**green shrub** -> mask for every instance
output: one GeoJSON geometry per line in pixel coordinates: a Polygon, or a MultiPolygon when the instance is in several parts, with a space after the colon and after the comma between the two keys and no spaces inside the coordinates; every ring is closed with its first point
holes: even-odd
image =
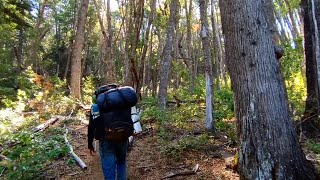
{"type": "Polygon", "coordinates": [[[157,122],[160,123],[168,121],[171,119],[171,114],[167,112],[169,111],[160,110],[157,106],[157,99],[153,97],[150,97],[146,98],[141,102],[140,103],[143,110],[142,116],[141,117],[142,121],[147,121],[152,120],[157,122]]]}
{"type": "Polygon", "coordinates": [[[209,137],[207,134],[203,134],[199,136],[187,136],[177,141],[162,141],[161,144],[161,150],[160,148],[161,153],[170,158],[172,158],[176,160],[180,160],[182,156],[182,153],[186,151],[200,151],[206,149],[205,147],[209,145],[209,141],[210,141],[209,137]]]}
{"type": "Polygon", "coordinates": [[[9,169],[5,172],[5,176],[9,179],[32,179],[41,177],[41,169],[43,169],[48,162],[64,157],[68,154],[68,149],[64,143],[63,134],[61,134],[61,130],[58,128],[56,129],[54,128],[46,134],[42,133],[34,133],[27,131],[23,131],[13,134],[7,135],[5,139],[15,143],[15,146],[4,151],[3,154],[13,161],[5,168],[9,169]]]}
{"type": "Polygon", "coordinates": [[[215,91],[214,94],[215,107],[214,108],[214,119],[218,121],[224,119],[230,119],[234,117],[234,103],[233,94],[231,90],[227,88],[222,87],[221,89],[215,91]]]}
{"type": "Polygon", "coordinates": [[[82,89],[82,99],[85,104],[91,104],[92,102],[92,97],[94,96],[95,86],[96,88],[95,83],[95,81],[93,76],[86,76],[88,77],[84,78],[83,83],[84,81],[82,89]]]}
{"type": "Polygon", "coordinates": [[[320,143],[315,141],[316,140],[309,140],[307,143],[307,148],[317,154],[320,154],[320,143]]]}

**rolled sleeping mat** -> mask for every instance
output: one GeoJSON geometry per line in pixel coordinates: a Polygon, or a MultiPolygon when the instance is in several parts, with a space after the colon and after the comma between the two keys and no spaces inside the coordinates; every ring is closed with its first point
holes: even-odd
{"type": "Polygon", "coordinates": [[[141,112],[137,112],[137,108],[134,106],[135,107],[131,107],[131,118],[133,122],[134,129],[134,133],[138,133],[142,132],[142,126],[141,128],[140,118],[141,112]]]}
{"type": "Polygon", "coordinates": [[[107,111],[116,109],[129,108],[135,106],[137,102],[137,96],[135,91],[132,87],[126,86],[115,89],[112,89],[106,92],[99,95],[97,104],[99,104],[99,107],[103,107],[100,109],[103,109],[107,111]],[[103,101],[105,102],[100,102],[103,101]]]}

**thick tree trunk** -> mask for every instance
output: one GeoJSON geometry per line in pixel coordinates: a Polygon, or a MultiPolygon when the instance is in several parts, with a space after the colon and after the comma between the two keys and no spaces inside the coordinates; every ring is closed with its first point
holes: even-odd
{"type": "Polygon", "coordinates": [[[81,62],[82,52],[84,44],[84,39],[85,27],[87,12],[89,1],[90,0],[81,0],[81,5],[78,12],[77,29],[75,39],[72,50],[71,63],[71,73],[70,90],[71,96],[76,97],[74,98],[80,99],[81,97],[81,87],[80,89],[81,81],[81,62]]]}
{"type": "Polygon", "coordinates": [[[264,2],[263,0],[264,5],[263,9],[263,13],[265,14],[268,27],[275,45],[279,45],[280,43],[280,36],[278,32],[277,26],[276,25],[275,12],[274,7],[273,0],[265,0],[264,2]]]}
{"type": "Polygon", "coordinates": [[[267,21],[265,14],[260,10],[264,8],[264,2],[261,0],[221,0],[220,3],[222,14],[222,23],[226,42],[227,66],[230,73],[235,100],[235,110],[238,123],[238,127],[240,140],[239,157],[239,171],[241,179],[317,179],[314,168],[311,163],[307,161],[299,144],[290,113],[286,93],[285,87],[279,64],[274,54],[274,50],[273,43],[269,28],[265,25],[267,21]]]}
{"type": "Polygon", "coordinates": [[[201,33],[200,33],[202,41],[203,55],[205,62],[205,67],[206,87],[206,129],[209,131],[214,131],[213,112],[213,85],[212,66],[211,47],[209,39],[208,23],[207,16],[207,5],[206,0],[199,0],[200,8],[200,13],[201,29],[201,33]]]}
{"type": "MultiPolygon", "coordinates": [[[[301,119],[305,119],[313,116],[316,114],[320,115],[319,113],[320,107],[319,109],[320,103],[319,78],[320,74],[319,70],[317,70],[320,66],[318,61],[320,60],[319,53],[319,32],[317,32],[318,28],[320,24],[320,2],[319,0],[312,2],[312,0],[303,0],[302,3],[303,8],[304,24],[304,39],[306,66],[307,88],[307,96],[304,117],[301,119]],[[319,14],[313,14],[313,12],[317,12],[319,14]]],[[[316,115],[315,118],[310,118],[310,120],[302,123],[302,129],[307,136],[313,136],[319,129],[320,125],[317,119],[316,115]]]]}
{"type": "Polygon", "coordinates": [[[167,90],[169,82],[169,77],[171,58],[171,52],[173,43],[174,35],[175,37],[174,28],[176,23],[175,20],[177,12],[179,2],[174,0],[170,2],[170,13],[169,17],[167,30],[166,43],[163,50],[163,58],[161,62],[160,71],[160,80],[158,98],[158,105],[161,109],[165,109],[166,108],[167,90]]]}

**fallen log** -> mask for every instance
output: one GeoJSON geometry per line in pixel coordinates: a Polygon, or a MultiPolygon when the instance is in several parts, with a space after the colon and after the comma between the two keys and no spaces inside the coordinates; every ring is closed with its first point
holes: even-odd
{"type": "Polygon", "coordinates": [[[39,125],[32,129],[34,130],[31,131],[36,132],[43,131],[45,129],[56,122],[57,121],[59,120],[59,117],[53,117],[51,118],[44,123],[39,125]]]}
{"type": "Polygon", "coordinates": [[[176,100],[174,101],[167,101],[167,104],[176,104],[178,108],[179,107],[181,107],[179,106],[183,103],[205,103],[205,99],[201,99],[189,100],[182,100],[180,99],[175,95],[172,97],[176,100]]]}
{"type": "MultiPolygon", "coordinates": [[[[48,120],[44,123],[37,126],[31,129],[31,131],[35,133],[38,132],[42,131],[47,128],[51,125],[58,121],[59,119],[68,118],[66,117],[60,116],[56,116],[54,117],[53,117],[48,120]]],[[[2,147],[0,147],[0,154],[4,149],[9,148],[10,148],[15,146],[20,143],[19,142],[13,141],[8,141],[7,143],[6,141],[2,147]]]]}
{"type": "Polygon", "coordinates": [[[70,144],[67,138],[68,130],[65,126],[65,131],[66,129],[64,136],[64,138],[65,142],[69,149],[69,152],[71,155],[79,165],[82,169],[87,169],[87,167],[83,161],[74,153],[73,148],[70,144]]]}

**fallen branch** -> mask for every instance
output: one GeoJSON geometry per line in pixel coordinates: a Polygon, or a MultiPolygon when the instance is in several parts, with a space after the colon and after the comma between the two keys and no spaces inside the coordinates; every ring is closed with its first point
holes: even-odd
{"type": "Polygon", "coordinates": [[[165,179],[170,178],[181,175],[192,175],[197,173],[195,172],[197,172],[199,168],[199,164],[195,164],[197,165],[191,170],[187,170],[178,172],[172,172],[170,173],[164,177],[162,178],[165,179]]]}
{"type": "Polygon", "coordinates": [[[307,160],[314,162],[320,162],[319,160],[314,157],[310,154],[309,153],[306,157],[307,160]]]}
{"type": "Polygon", "coordinates": [[[11,159],[10,159],[5,156],[0,154],[0,161],[4,160],[9,161],[11,161],[11,159]]]}
{"type": "Polygon", "coordinates": [[[73,173],[67,175],[69,176],[73,176],[79,174],[81,172],[77,172],[73,173]]]}
{"type": "Polygon", "coordinates": [[[60,117],[53,117],[51,118],[44,123],[39,125],[32,130],[33,132],[37,132],[42,131],[48,127],[53,124],[60,119],[58,118],[60,117]]]}
{"type": "Polygon", "coordinates": [[[317,116],[317,114],[315,114],[313,115],[308,117],[297,123],[296,122],[297,125],[301,124],[306,121],[312,118],[317,116]]]}
{"type": "Polygon", "coordinates": [[[65,126],[66,132],[65,130],[64,138],[65,142],[69,149],[69,152],[71,155],[76,161],[82,169],[87,169],[87,167],[83,161],[74,153],[73,148],[70,144],[67,138],[68,130],[65,126]]]}
{"type": "Polygon", "coordinates": [[[176,104],[178,108],[179,106],[180,108],[180,104],[185,103],[203,103],[206,101],[203,99],[187,100],[182,100],[178,98],[178,97],[174,95],[173,98],[176,100],[174,101],[167,101],[168,105],[170,103],[176,104]]]}
{"type": "Polygon", "coordinates": [[[6,169],[6,167],[3,167],[5,168],[1,171],[0,176],[1,177],[6,169]]]}

